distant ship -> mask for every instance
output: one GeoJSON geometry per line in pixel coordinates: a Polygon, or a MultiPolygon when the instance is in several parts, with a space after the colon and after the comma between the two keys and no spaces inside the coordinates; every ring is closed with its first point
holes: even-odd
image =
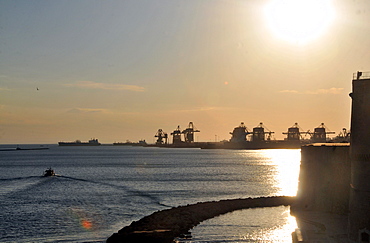
{"type": "Polygon", "coordinates": [[[145,140],[139,140],[139,142],[131,142],[128,140],[125,142],[117,142],[113,143],[113,145],[122,146],[146,146],[147,144],[145,140]]]}
{"type": "Polygon", "coordinates": [[[98,139],[91,139],[87,142],[82,142],[79,140],[77,140],[73,142],[58,142],[59,146],[98,146],[102,144],[100,143],[99,143],[98,139]]]}

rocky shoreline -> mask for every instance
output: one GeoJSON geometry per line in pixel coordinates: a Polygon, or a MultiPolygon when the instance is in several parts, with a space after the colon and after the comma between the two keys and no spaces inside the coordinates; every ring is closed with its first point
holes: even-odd
{"type": "Polygon", "coordinates": [[[285,205],[292,205],[296,197],[280,196],[275,197],[263,197],[257,198],[235,199],[207,202],[203,202],[195,204],[184,206],[175,207],[167,210],[158,211],[137,221],[132,222],[130,225],[123,228],[107,239],[106,243],[139,243],[143,242],[160,243],[170,243],[177,237],[189,234],[189,230],[196,226],[201,222],[219,215],[242,209],[264,207],[271,207],[285,205]]]}

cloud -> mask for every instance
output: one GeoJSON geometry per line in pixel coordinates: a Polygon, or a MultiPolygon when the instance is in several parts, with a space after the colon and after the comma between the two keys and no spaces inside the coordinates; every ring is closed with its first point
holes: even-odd
{"type": "Polygon", "coordinates": [[[303,91],[303,92],[295,90],[284,90],[278,91],[281,93],[287,93],[304,94],[314,94],[312,95],[321,94],[341,94],[343,92],[344,88],[336,88],[332,87],[334,88],[324,89],[320,89],[313,91],[303,91]]]}
{"type": "Polygon", "coordinates": [[[114,90],[127,90],[131,91],[142,92],[144,91],[144,87],[142,87],[134,85],[116,84],[108,83],[99,83],[88,81],[79,81],[79,82],[72,84],[66,84],[63,86],[72,87],[84,88],[93,89],[114,90]]]}
{"type": "Polygon", "coordinates": [[[222,111],[226,110],[235,109],[234,107],[230,108],[231,107],[217,107],[205,106],[203,107],[195,107],[192,109],[183,109],[169,110],[169,112],[179,113],[190,112],[199,112],[216,111],[222,111]]]}
{"type": "Polygon", "coordinates": [[[333,88],[335,87],[328,89],[319,89],[315,91],[311,92],[312,91],[308,91],[307,94],[340,94],[342,93],[344,89],[342,88],[333,88]]]}
{"type": "Polygon", "coordinates": [[[282,93],[300,93],[298,91],[294,90],[283,90],[278,92],[282,93]]]}
{"type": "Polygon", "coordinates": [[[98,109],[82,108],[74,108],[69,110],[68,109],[67,113],[79,114],[84,113],[101,113],[105,111],[102,109],[98,109]]]}

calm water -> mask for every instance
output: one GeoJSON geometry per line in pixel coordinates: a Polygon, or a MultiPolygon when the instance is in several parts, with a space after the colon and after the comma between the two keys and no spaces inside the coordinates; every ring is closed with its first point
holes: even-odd
{"type": "MultiPolygon", "coordinates": [[[[154,212],[176,206],[196,203],[202,201],[278,195],[296,195],[300,155],[300,150],[220,150],[176,149],[112,146],[88,147],[60,147],[51,144],[49,150],[0,151],[0,242],[103,242],[112,234],[130,223],[154,212]],[[54,168],[58,176],[46,178],[41,176],[46,167],[54,168]]],[[[252,209],[238,211],[203,222],[192,230],[193,239],[188,242],[291,242],[290,234],[296,226],[294,218],[289,215],[289,206],[272,208],[252,209]]],[[[0,145],[0,149],[7,148],[15,146],[0,145]]]]}

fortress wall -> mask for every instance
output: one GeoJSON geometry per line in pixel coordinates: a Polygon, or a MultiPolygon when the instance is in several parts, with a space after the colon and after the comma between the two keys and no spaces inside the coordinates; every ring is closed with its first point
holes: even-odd
{"type": "Polygon", "coordinates": [[[299,179],[299,186],[296,201],[291,210],[301,210],[326,212],[340,214],[346,214],[348,211],[350,187],[350,175],[351,165],[349,157],[349,144],[334,144],[327,143],[323,144],[315,144],[302,146],[301,155],[301,163],[299,179]]]}
{"type": "Polygon", "coordinates": [[[352,85],[353,91],[350,95],[352,99],[351,130],[351,143],[350,147],[337,144],[319,144],[304,146],[302,148],[302,157],[299,181],[299,189],[297,194],[296,203],[293,205],[292,210],[300,210],[336,213],[337,214],[344,214],[348,212],[348,239],[354,243],[370,242],[370,77],[370,72],[365,77],[361,77],[362,73],[358,72],[357,79],[353,81],[352,85]]]}
{"type": "Polygon", "coordinates": [[[348,227],[349,235],[349,239],[353,241],[350,242],[370,242],[370,240],[366,241],[362,239],[369,239],[370,233],[370,196],[370,192],[358,191],[351,189],[350,206],[349,223],[348,227]],[[365,236],[362,235],[365,234],[365,236]]]}
{"type": "Polygon", "coordinates": [[[362,80],[358,74],[358,79],[352,81],[352,104],[351,127],[351,149],[350,153],[352,162],[351,169],[352,169],[350,205],[349,222],[349,237],[352,242],[369,242],[370,232],[370,78],[363,79],[362,80]]]}

